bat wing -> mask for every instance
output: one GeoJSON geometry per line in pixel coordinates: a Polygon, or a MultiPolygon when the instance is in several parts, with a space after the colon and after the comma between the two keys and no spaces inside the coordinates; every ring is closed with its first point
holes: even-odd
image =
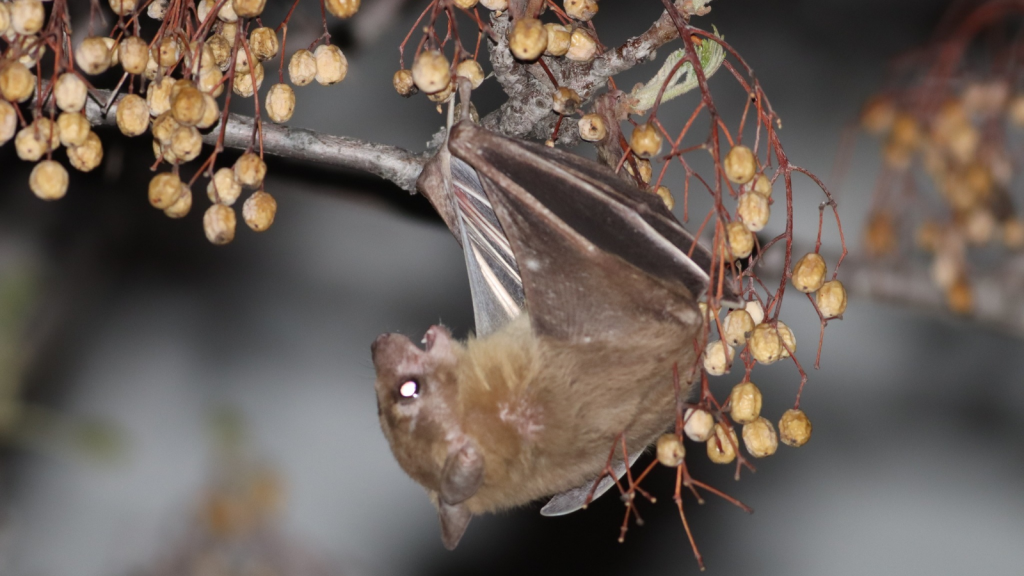
{"type": "MultiPolygon", "coordinates": [[[[587,342],[596,337],[615,337],[632,328],[639,314],[667,314],[673,302],[691,302],[707,290],[711,256],[675,219],[658,197],[635,188],[599,164],[562,151],[500,136],[465,121],[454,126],[448,144],[455,160],[461,160],[474,169],[499,222],[519,270],[532,325],[538,333],[569,341],[587,342]]],[[[727,282],[724,287],[724,303],[740,304],[727,282]]]]}
{"type": "MultiPolygon", "coordinates": [[[[541,514],[545,516],[559,516],[569,514],[583,508],[594,482],[589,482],[582,485],[552,497],[541,509],[541,514]]],[[[594,490],[592,500],[595,500],[615,485],[615,480],[609,476],[604,476],[594,490]]],[[[616,461],[612,464],[616,479],[620,479],[626,472],[627,468],[623,461],[616,461]]],[[[630,455],[630,468],[635,462],[641,454],[630,455]]]]}
{"type": "Polygon", "coordinates": [[[523,310],[525,301],[522,282],[514,254],[476,171],[460,159],[453,157],[446,146],[440,149],[437,154],[425,167],[416,187],[433,205],[463,249],[471,290],[477,336],[485,336],[502,328],[523,310]]]}

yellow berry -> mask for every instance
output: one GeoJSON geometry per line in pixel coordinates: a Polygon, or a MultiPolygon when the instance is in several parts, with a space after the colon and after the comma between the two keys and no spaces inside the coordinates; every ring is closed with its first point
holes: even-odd
{"type": "Polygon", "coordinates": [[[547,33],[541,21],[535,18],[523,18],[515,21],[509,34],[509,48],[517,59],[524,61],[534,61],[542,55],[547,45],[547,33]]]}
{"type": "Polygon", "coordinates": [[[508,0],[480,0],[480,4],[492,11],[503,11],[507,10],[508,6],[508,0]]]}
{"type": "Polygon", "coordinates": [[[749,313],[744,309],[737,309],[729,312],[726,316],[722,323],[722,339],[730,345],[737,346],[744,344],[747,338],[747,334],[753,331],[755,325],[749,313]]]}
{"type": "Polygon", "coordinates": [[[746,381],[734,386],[730,395],[730,412],[733,420],[741,424],[746,424],[754,421],[759,417],[762,404],[762,395],[759,389],[752,382],[746,381]]]}
{"type": "Polygon", "coordinates": [[[188,162],[198,157],[202,149],[202,137],[197,128],[193,126],[183,126],[174,132],[171,139],[170,149],[179,160],[181,162],[188,162]]]}
{"type": "Polygon", "coordinates": [[[261,61],[265,61],[270,59],[277,55],[280,47],[279,42],[274,29],[269,27],[263,26],[253,30],[250,35],[250,49],[254,57],[261,61]]]}
{"type": "Polygon", "coordinates": [[[633,130],[631,137],[630,144],[631,148],[635,154],[643,158],[649,158],[656,155],[660,152],[662,144],[662,138],[654,124],[644,123],[636,126],[633,130]]]}
{"type": "Polygon", "coordinates": [[[874,98],[865,105],[861,112],[860,119],[861,127],[866,131],[872,134],[879,135],[883,134],[891,128],[896,116],[896,110],[890,98],[882,96],[874,98]]]}
{"type": "Polygon", "coordinates": [[[245,18],[254,18],[261,15],[264,9],[267,0],[229,0],[234,12],[238,17],[245,18]]]}
{"type": "Polygon", "coordinates": [[[757,193],[767,198],[770,198],[772,194],[772,185],[770,180],[763,174],[759,174],[753,181],[752,190],[757,193]]]}
{"type": "Polygon", "coordinates": [[[198,129],[206,129],[214,125],[220,117],[220,113],[219,106],[214,97],[209,94],[203,94],[204,101],[205,103],[203,116],[200,121],[196,126],[198,129]]]}
{"type": "Polygon", "coordinates": [[[757,232],[764,229],[770,217],[770,208],[767,198],[759,194],[753,192],[749,192],[740,195],[737,210],[737,214],[740,218],[748,230],[752,232],[757,232]]]}
{"type": "Polygon", "coordinates": [[[174,120],[170,110],[153,119],[152,130],[152,134],[155,140],[161,144],[169,146],[172,136],[181,126],[178,122],[174,120]]]}
{"type": "Polygon", "coordinates": [[[412,74],[414,82],[419,89],[428,94],[438,92],[446,88],[450,82],[450,73],[449,64],[444,54],[436,50],[423,50],[416,58],[412,68],[412,74]]]}
{"type": "Polygon", "coordinates": [[[110,48],[104,38],[100,37],[88,37],[81,41],[75,53],[75,60],[79,67],[86,73],[92,75],[97,75],[107,70],[111,64],[111,53],[110,48]]]}
{"type": "Polygon", "coordinates": [[[441,103],[442,102],[447,102],[454,94],[458,84],[454,82],[450,82],[445,88],[437,92],[428,95],[428,99],[433,102],[441,103]]]}
{"type": "Polygon", "coordinates": [[[179,90],[173,96],[171,108],[172,115],[177,122],[185,126],[194,126],[202,120],[204,115],[206,101],[203,94],[198,88],[187,86],[179,90]]]}
{"type": "Polygon", "coordinates": [[[569,48],[565,55],[568,59],[579,62],[588,62],[594,59],[597,52],[597,44],[592,36],[581,28],[575,28],[571,35],[569,48]]]}
{"type": "MultiPolygon", "coordinates": [[[[225,38],[233,46],[238,41],[240,28],[238,26],[237,21],[226,21],[222,24],[219,34],[225,38]]],[[[226,4],[225,8],[230,10],[230,4],[226,4]]],[[[221,18],[219,14],[217,18],[221,18]]]]}
{"type": "Polygon", "coordinates": [[[738,184],[745,184],[751,181],[756,173],[757,167],[756,159],[750,148],[742,145],[737,145],[730,150],[723,163],[724,170],[727,177],[731,181],[738,184]]]}
{"type": "Polygon", "coordinates": [[[14,32],[23,35],[33,34],[41,30],[45,22],[45,10],[43,4],[40,0],[15,0],[9,4],[10,25],[14,32]]]}
{"type": "Polygon", "coordinates": [[[94,169],[101,163],[103,156],[103,151],[102,144],[98,136],[94,132],[90,131],[81,145],[70,147],[67,150],[69,161],[74,168],[82,172],[88,172],[94,169]]]}
{"type": "Polygon", "coordinates": [[[230,206],[235,203],[241,192],[241,184],[238,180],[234,170],[230,168],[222,167],[216,171],[213,177],[207,187],[207,193],[209,198],[212,203],[221,204],[230,206]]]}
{"type": "Polygon", "coordinates": [[[181,55],[181,50],[182,46],[177,38],[172,36],[163,36],[151,49],[152,55],[158,64],[164,68],[169,68],[175,65],[181,55]]]}
{"type": "Polygon", "coordinates": [[[761,323],[764,319],[765,314],[764,309],[760,303],[755,300],[745,302],[744,310],[746,310],[750,316],[755,326],[761,323]]]}
{"type": "Polygon", "coordinates": [[[356,14],[360,6],[360,0],[326,0],[325,5],[328,11],[333,15],[340,18],[348,18],[356,14]]]}
{"type": "Polygon", "coordinates": [[[35,91],[36,83],[36,77],[23,63],[15,61],[4,64],[0,68],[0,96],[10,102],[19,103],[27,101],[35,91]]]}
{"type": "MultiPolygon", "coordinates": [[[[640,180],[644,183],[649,183],[653,172],[650,161],[642,158],[635,158],[635,162],[637,166],[637,170],[639,173],[640,180]]],[[[631,176],[635,174],[631,163],[627,162],[625,165],[626,170],[631,176]]]]}
{"type": "Polygon", "coordinates": [[[705,370],[709,375],[716,376],[722,375],[729,371],[734,355],[733,349],[720,341],[709,342],[705,349],[703,364],[705,370]]]}
{"type": "Polygon", "coordinates": [[[267,94],[265,104],[267,113],[271,120],[278,123],[286,122],[292,117],[295,107],[296,100],[294,92],[292,88],[286,84],[280,83],[272,86],[267,94]]]}
{"type": "Polygon", "coordinates": [[[781,353],[781,358],[787,358],[791,356],[791,353],[796,353],[796,343],[795,336],[791,329],[782,321],[778,321],[776,328],[778,332],[782,346],[781,353]]]}
{"type": "Polygon", "coordinates": [[[715,423],[713,417],[707,410],[688,408],[684,415],[684,431],[688,438],[696,442],[705,442],[713,436],[715,423]]]}
{"type": "Polygon", "coordinates": [[[44,155],[56,147],[52,146],[54,138],[59,146],[59,127],[45,118],[39,118],[32,124],[19,131],[15,138],[15,147],[18,157],[23,160],[33,162],[39,160],[44,155]]]}
{"type": "Polygon", "coordinates": [[[129,14],[134,11],[138,3],[138,0],[108,0],[108,4],[114,13],[120,16],[124,16],[129,14]]]}
{"type": "Polygon", "coordinates": [[[4,145],[14,137],[17,131],[18,120],[17,113],[13,105],[5,100],[0,100],[0,146],[4,145]]]}
{"type": "Polygon", "coordinates": [[[340,48],[334,45],[320,45],[315,49],[314,56],[316,63],[317,71],[315,77],[316,81],[322,85],[332,85],[342,81],[347,76],[348,64],[347,59],[342,52],[340,48]]]}
{"type": "Polygon", "coordinates": [[[207,47],[213,56],[215,63],[220,70],[225,71],[230,63],[230,58],[232,47],[232,43],[223,36],[215,33],[206,39],[204,45],[204,52],[207,47]]]}
{"type": "Polygon", "coordinates": [[[563,4],[565,13],[571,18],[582,21],[590,21],[598,11],[598,3],[594,0],[564,0],[563,4]]]}
{"type": "Polygon", "coordinates": [[[234,93],[244,98],[252,97],[260,88],[264,79],[264,68],[261,63],[255,62],[250,73],[244,74],[236,74],[232,85],[232,89],[234,93]]]}
{"type": "Polygon", "coordinates": [[[474,8],[478,4],[478,0],[454,0],[454,4],[458,7],[466,10],[474,8]]]}
{"type": "Polygon", "coordinates": [[[201,91],[215,98],[219,97],[223,93],[224,85],[222,81],[223,77],[223,73],[217,68],[208,68],[199,71],[197,79],[197,88],[201,91]]]}
{"type": "Polygon", "coordinates": [[[790,446],[797,447],[804,445],[810,438],[812,430],[812,426],[809,420],[803,411],[798,409],[790,409],[785,412],[779,422],[779,435],[782,442],[790,446]]]}
{"type": "Polygon", "coordinates": [[[816,303],[820,312],[825,318],[829,318],[841,316],[845,311],[847,304],[847,294],[843,285],[839,280],[833,280],[824,283],[817,292],[816,297],[816,303]]]}
{"type": "Polygon", "coordinates": [[[456,66],[456,75],[465,78],[469,80],[473,89],[477,88],[481,85],[485,78],[484,72],[480,64],[475,60],[463,60],[456,66]]]}
{"type": "Polygon", "coordinates": [[[827,267],[823,258],[818,253],[812,252],[800,258],[793,267],[792,278],[792,283],[797,290],[806,293],[810,293],[819,289],[824,282],[827,271],[827,267]]]}
{"type": "Polygon", "coordinates": [[[655,192],[662,200],[667,209],[671,211],[674,207],[675,203],[674,197],[673,197],[669,188],[665,186],[658,186],[655,191],[655,192]]]}
{"type": "Polygon", "coordinates": [[[608,136],[608,131],[606,123],[603,117],[598,114],[587,114],[582,117],[578,124],[581,139],[590,142],[598,142],[603,140],[608,136]]]}
{"type": "Polygon", "coordinates": [[[129,94],[124,97],[117,103],[116,114],[116,119],[118,127],[123,134],[130,137],[138,136],[146,132],[149,127],[150,121],[150,113],[149,108],[145,100],[141,97],[135,94],[129,94]]]}
{"type": "Polygon", "coordinates": [[[300,49],[293,54],[289,62],[288,70],[290,81],[297,86],[304,86],[309,84],[315,79],[317,71],[317,65],[316,60],[311,52],[304,49],[300,49]]]}
{"type": "Polygon", "coordinates": [[[552,99],[552,109],[557,113],[561,115],[571,115],[575,113],[582,101],[580,96],[575,90],[565,87],[561,87],[553,92],[552,99]]]}
{"type": "Polygon", "coordinates": [[[259,155],[251,152],[246,152],[240,156],[234,165],[234,171],[237,178],[240,183],[245,186],[255,187],[262,183],[265,177],[267,169],[266,165],[259,155]]]}
{"type": "Polygon", "coordinates": [[[397,93],[404,97],[408,97],[414,95],[418,90],[413,79],[413,75],[411,71],[406,69],[402,69],[395,72],[393,76],[393,85],[397,93]]]}
{"type": "Polygon", "coordinates": [[[679,438],[674,434],[666,433],[659,437],[656,444],[656,452],[658,461],[663,465],[670,467],[676,467],[683,463],[685,456],[685,449],[679,438]]]}
{"type": "Polygon", "coordinates": [[[230,242],[234,239],[236,224],[236,215],[232,208],[219,204],[213,204],[206,211],[203,219],[204,231],[208,240],[215,245],[222,245],[230,242]]]}
{"type": "Polygon", "coordinates": [[[738,441],[735,431],[732,427],[723,427],[722,424],[715,424],[714,429],[714,435],[706,442],[708,457],[713,463],[720,464],[728,464],[735,460],[738,441]]]}
{"type": "Polygon", "coordinates": [[[76,75],[70,72],[67,72],[60,75],[54,86],[54,96],[59,109],[66,112],[79,112],[84,108],[87,95],[87,88],[84,82],[76,75]]]}
{"type": "Polygon", "coordinates": [[[170,110],[172,93],[176,80],[169,76],[165,76],[158,81],[150,83],[147,89],[147,93],[146,100],[149,108],[149,112],[154,118],[170,110]]]}
{"type": "Polygon", "coordinates": [[[970,283],[966,276],[961,273],[946,290],[946,299],[947,305],[951,311],[957,314],[969,314],[974,310],[973,301],[973,291],[970,283]]]}
{"type": "Polygon", "coordinates": [[[965,223],[963,227],[966,239],[973,245],[983,245],[988,243],[994,238],[997,224],[995,218],[990,210],[986,208],[975,208],[967,215],[965,223]]]}
{"type": "Polygon", "coordinates": [[[160,210],[165,210],[174,204],[179,198],[182,192],[182,183],[177,175],[169,172],[164,172],[156,175],[151,179],[148,190],[148,195],[151,205],[160,210]]]}
{"type": "Polygon", "coordinates": [[[726,226],[726,230],[727,238],[732,257],[738,259],[747,258],[752,252],[754,245],[754,236],[742,221],[733,221],[726,226]]]}
{"type": "MultiPolygon", "coordinates": [[[[167,12],[169,0],[153,0],[147,7],[147,15],[154,20],[163,20],[165,17],[167,12]]],[[[117,2],[122,0],[110,0],[113,2],[117,2]]]]}
{"type": "Polygon", "coordinates": [[[192,194],[190,189],[186,183],[182,182],[181,187],[181,194],[176,202],[164,210],[165,215],[173,219],[181,218],[188,214],[192,205],[192,194]]]}
{"type": "MultiPolygon", "coordinates": [[[[1024,248],[1024,221],[1019,217],[1011,217],[1003,223],[1002,239],[1003,243],[1008,249],[1017,250],[1024,248]]],[[[2,142],[3,138],[0,138],[0,142],[2,142]]]]}
{"type": "Polygon", "coordinates": [[[257,232],[262,232],[268,229],[273,223],[275,218],[277,207],[276,200],[269,194],[264,191],[260,190],[251,195],[244,203],[242,210],[243,218],[247,225],[253,230],[257,232]]]}
{"type": "Polygon", "coordinates": [[[31,172],[29,182],[31,191],[41,199],[50,201],[62,198],[66,193],[68,187],[69,177],[65,168],[58,162],[51,160],[43,160],[36,165],[31,172]]]}
{"type": "Polygon", "coordinates": [[[118,52],[121,65],[125,72],[138,75],[144,73],[149,59],[149,50],[146,41],[137,36],[128,36],[122,40],[119,46],[118,52]]]}
{"type": "Polygon", "coordinates": [[[547,42],[544,54],[557,57],[565,55],[569,50],[571,42],[571,32],[568,27],[557,23],[548,23],[544,25],[547,35],[547,42]]]}
{"type": "Polygon", "coordinates": [[[7,35],[10,24],[10,11],[7,3],[0,3],[0,36],[4,36],[7,35]]]}
{"type": "Polygon", "coordinates": [[[771,364],[777,361],[781,358],[783,353],[782,341],[777,329],[769,324],[763,323],[755,326],[748,339],[748,347],[755,360],[763,364],[771,364]]]}
{"type": "Polygon", "coordinates": [[[760,458],[770,456],[776,452],[778,445],[778,437],[771,422],[763,417],[759,417],[753,421],[744,425],[742,431],[742,435],[745,447],[749,454],[756,458],[760,458]]]}

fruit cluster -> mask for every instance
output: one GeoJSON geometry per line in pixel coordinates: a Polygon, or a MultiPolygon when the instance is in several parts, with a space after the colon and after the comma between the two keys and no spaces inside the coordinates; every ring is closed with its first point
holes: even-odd
{"type": "MultiPolygon", "coordinates": [[[[37,163],[30,176],[30,189],[43,200],[56,200],[67,194],[69,173],[53,156],[63,145],[72,168],[88,173],[103,161],[103,145],[89,121],[100,122],[104,113],[112,114],[121,133],[131,138],[151,133],[156,160],[154,170],[165,164],[171,169],[154,175],[148,188],[150,204],[172,218],[182,218],[192,209],[192,189],[199,177],[208,177],[207,194],[211,204],[202,217],[206,236],[214,244],[226,244],[234,238],[237,218],[233,206],[244,188],[254,190],[242,204],[242,220],[258,233],[271,227],[278,207],[274,198],[262,188],[267,167],[263,161],[261,115],[281,124],[290,120],[295,108],[295,92],[284,80],[284,47],[291,10],[277,28],[266,27],[261,19],[267,0],[106,0],[118,19],[107,36],[89,35],[71,51],[71,22],[68,0],[54,0],[48,9],[41,0],[19,0],[0,4],[0,37],[7,45],[0,60],[0,146],[13,138],[19,159],[37,163]],[[221,153],[232,95],[255,99],[256,121],[251,145],[232,167],[216,167],[217,156],[221,153]],[[264,67],[280,54],[279,81],[268,89],[261,108],[258,96],[266,74],[264,67]],[[191,178],[182,178],[181,166],[200,157],[205,142],[216,146],[191,178]],[[109,78],[108,70],[120,71],[120,79],[109,93],[97,91],[90,77],[109,78]],[[159,23],[151,37],[143,37],[142,13],[159,23]],[[98,112],[87,117],[89,105],[98,112]],[[54,56],[43,61],[49,50],[54,56]]],[[[347,58],[325,33],[308,48],[294,51],[287,67],[292,85],[305,86],[315,80],[324,86],[342,81],[347,73],[347,58]]],[[[329,0],[324,4],[331,14],[345,19],[359,9],[360,0],[329,0]]]]}
{"type": "Polygon", "coordinates": [[[1013,192],[1020,165],[1015,133],[1024,127],[1024,93],[1020,86],[1021,68],[1012,54],[1020,47],[1019,40],[1004,42],[995,39],[1019,37],[1019,8],[1011,3],[990,1],[950,8],[962,11],[945,19],[958,24],[944,28],[931,44],[916,49],[913,57],[899,59],[893,69],[890,84],[864,104],[860,116],[860,129],[879,138],[883,172],[878,179],[871,212],[864,227],[864,253],[876,262],[883,263],[918,249],[930,258],[930,278],[943,293],[950,311],[968,315],[976,310],[975,280],[983,269],[1007,264],[1024,249],[1024,224],[1013,192]]]}

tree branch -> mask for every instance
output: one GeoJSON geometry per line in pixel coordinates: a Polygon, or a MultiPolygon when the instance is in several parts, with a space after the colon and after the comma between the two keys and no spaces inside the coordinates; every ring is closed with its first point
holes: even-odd
{"type": "MultiPolygon", "coordinates": [[[[323,134],[308,129],[294,128],[271,123],[262,123],[264,152],[279,157],[315,163],[319,165],[359,170],[374,174],[392,182],[404,190],[414,194],[416,181],[428,157],[397,147],[364,141],[352,138],[323,134]]],[[[254,118],[232,113],[228,119],[224,141],[225,147],[243,150],[248,149],[253,141],[254,118]]],[[[86,118],[94,125],[116,125],[116,115],[117,103],[113,104],[105,116],[100,104],[89,98],[85,111],[86,118]]],[[[220,131],[220,122],[202,137],[205,144],[215,145],[220,131]]],[[[102,99],[108,99],[111,92],[104,90],[95,90],[96,95],[102,99]]]]}

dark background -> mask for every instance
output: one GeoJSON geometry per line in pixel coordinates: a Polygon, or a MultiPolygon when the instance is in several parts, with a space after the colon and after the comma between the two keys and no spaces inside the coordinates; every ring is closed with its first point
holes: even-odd
{"type": "MultiPolygon", "coordinates": [[[[94,175],[73,173],[68,197],[52,205],[39,202],[26,187],[30,166],[17,160],[10,145],[0,149],[0,274],[33,277],[33,361],[24,377],[29,399],[72,419],[92,419],[117,428],[115,458],[95,458],[52,436],[8,442],[1,464],[0,574],[16,576],[101,576],[144,572],[169,553],[194,525],[193,511],[209,477],[218,467],[207,424],[212,411],[228,406],[244,418],[249,450],[284,478],[287,503],[277,525],[284,537],[340,574],[692,573],[698,571],[670,497],[673,474],[660,469],[648,485],[660,502],[641,506],[647,525],[630,529],[625,544],[615,543],[623,506],[610,497],[567,518],[543,519],[534,508],[475,520],[456,552],[442,549],[433,508],[421,490],[396,466],[377,424],[369,344],[380,332],[397,331],[416,337],[437,321],[464,335],[473,323],[461,252],[426,203],[372,177],[271,160],[266,187],[280,203],[274,228],[259,236],[243,228],[229,247],[209,246],[201,229],[202,197],[184,221],[171,221],[146,204],[150,142],[101,133],[108,157],[94,175]]],[[[730,468],[709,465],[700,446],[690,446],[692,473],[755,507],[753,517],[711,496],[703,507],[686,499],[689,520],[712,574],[1014,573],[1024,562],[1024,424],[1024,363],[1019,341],[891,306],[856,300],[826,335],[822,369],[812,373],[802,406],[814,422],[814,439],[798,451],[785,446],[737,483],[730,468]]],[[[886,60],[926,39],[947,3],[939,0],[715,0],[711,14],[694,22],[717,27],[753,66],[784,123],[781,136],[792,161],[827,178],[843,131],[864,99],[881,85],[886,60]]],[[[422,150],[443,119],[424,97],[404,101],[390,88],[399,43],[422,6],[417,3],[378,36],[357,44],[351,28],[336,27],[351,64],[348,78],[338,86],[298,88],[298,109],[290,124],[422,150]]],[[[877,165],[875,146],[862,138],[838,197],[850,245],[856,248],[877,165]]],[[[660,11],[660,3],[605,0],[595,23],[609,44],[643,30],[660,11]]],[[[800,381],[789,365],[754,372],[766,399],[765,414],[782,414],[800,381]]],[[[788,322],[797,333],[803,365],[812,365],[817,322],[808,306],[791,305],[788,322]]],[[[805,181],[797,181],[798,223],[802,243],[812,240],[819,194],[805,181]]],[[[306,29],[292,32],[305,43],[315,35],[315,3],[304,2],[306,29]]],[[[500,92],[492,85],[478,95],[481,111],[492,109],[500,92]]],[[[619,84],[626,87],[655,73],[653,63],[619,84]]],[[[723,395],[736,376],[713,383],[723,395]]],[[[724,97],[723,106],[734,105],[743,94],[724,97]]]]}

